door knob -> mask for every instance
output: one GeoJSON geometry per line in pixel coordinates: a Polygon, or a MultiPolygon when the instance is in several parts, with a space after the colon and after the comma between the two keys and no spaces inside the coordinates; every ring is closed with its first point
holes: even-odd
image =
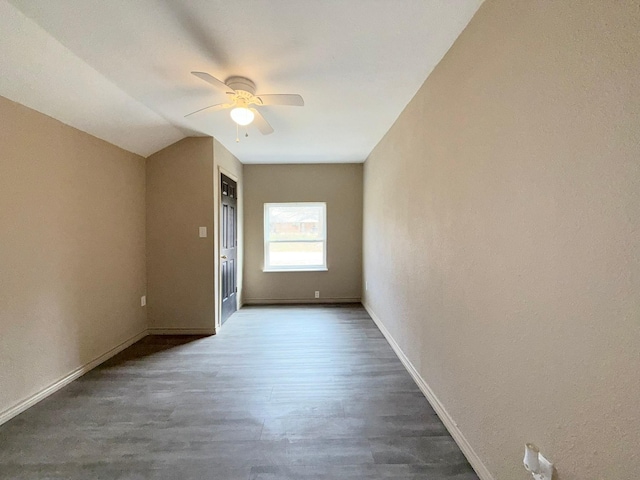
{"type": "Polygon", "coordinates": [[[227,259],[227,256],[226,255],[222,255],[221,258],[222,259],[227,259]]]}

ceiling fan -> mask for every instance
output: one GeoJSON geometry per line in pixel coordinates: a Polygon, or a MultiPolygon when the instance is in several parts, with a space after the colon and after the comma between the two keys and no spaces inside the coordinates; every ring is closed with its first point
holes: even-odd
{"type": "Polygon", "coordinates": [[[257,108],[266,105],[304,106],[304,99],[299,94],[272,94],[256,95],[255,83],[246,77],[233,76],[223,82],[205,72],[193,71],[192,74],[212,85],[219,91],[224,93],[228,96],[229,102],[216,104],[205,107],[184,116],[187,117],[207,110],[214,111],[231,108],[230,116],[238,126],[250,125],[253,121],[263,135],[270,135],[274,130],[257,108]]]}

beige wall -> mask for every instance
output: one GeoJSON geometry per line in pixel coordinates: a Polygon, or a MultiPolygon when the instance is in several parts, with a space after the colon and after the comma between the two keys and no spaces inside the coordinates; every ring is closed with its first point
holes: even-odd
{"type": "MultiPolygon", "coordinates": [[[[218,142],[211,138],[198,138],[192,137],[180,141],[147,158],[147,246],[148,314],[149,325],[151,333],[213,333],[218,312],[216,307],[218,294],[218,246],[213,240],[218,237],[219,175],[220,169],[240,181],[239,206],[240,225],[242,220],[242,164],[218,142]],[[200,238],[198,229],[201,225],[207,227],[207,238],[200,238]]],[[[238,261],[240,272],[242,267],[242,253],[240,249],[238,261]]]]}
{"type": "MultiPolygon", "coordinates": [[[[244,238],[243,217],[244,205],[243,164],[234,156],[218,141],[214,139],[214,173],[215,225],[215,238],[219,238],[219,218],[221,194],[220,193],[220,172],[237,181],[238,185],[237,195],[238,235],[238,249],[236,254],[237,268],[238,306],[242,305],[243,291],[243,280],[244,238]]],[[[216,273],[215,292],[216,306],[218,304],[217,319],[219,319],[220,309],[219,295],[220,291],[219,260],[220,256],[219,251],[220,242],[215,242],[214,262],[214,270],[216,273]]]]}
{"type": "Polygon", "coordinates": [[[528,0],[487,1],[366,162],[364,185],[364,278],[369,283],[363,299],[387,328],[497,480],[531,479],[522,466],[523,444],[535,442],[556,465],[561,480],[636,479],[640,470],[640,121],[640,7],[637,1],[532,2],[528,0]]]}
{"type": "Polygon", "coordinates": [[[143,158],[127,152],[51,118],[0,97],[0,257],[0,414],[82,366],[146,330],[146,310],[140,306],[140,298],[145,292],[145,166],[143,158]]]}
{"type": "Polygon", "coordinates": [[[213,138],[186,138],[149,157],[147,161],[146,177],[147,181],[147,270],[148,292],[148,321],[151,332],[214,332],[214,291],[213,256],[214,240],[213,223],[214,219],[213,184],[213,138]],[[207,227],[207,238],[199,238],[199,226],[207,227]]]}
{"type": "Polygon", "coordinates": [[[343,301],[359,301],[361,288],[362,188],[362,164],[317,164],[313,165],[245,165],[245,217],[245,246],[244,301],[248,303],[279,302],[314,302],[314,291],[320,291],[320,302],[343,301]],[[327,202],[327,272],[263,272],[264,256],[263,214],[264,204],[279,202],[327,202]]]}

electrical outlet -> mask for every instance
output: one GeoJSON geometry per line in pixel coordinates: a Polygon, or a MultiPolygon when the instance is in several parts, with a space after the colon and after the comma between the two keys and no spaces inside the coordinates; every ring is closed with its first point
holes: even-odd
{"type": "Polygon", "coordinates": [[[315,298],[320,298],[320,293],[319,291],[315,291],[315,298]]]}
{"type": "Polygon", "coordinates": [[[203,227],[199,227],[199,237],[202,238],[206,238],[207,236],[207,227],[205,226],[201,226],[203,227]]]}
{"type": "Polygon", "coordinates": [[[145,296],[141,296],[141,305],[142,307],[146,306],[146,294],[145,296]]]}

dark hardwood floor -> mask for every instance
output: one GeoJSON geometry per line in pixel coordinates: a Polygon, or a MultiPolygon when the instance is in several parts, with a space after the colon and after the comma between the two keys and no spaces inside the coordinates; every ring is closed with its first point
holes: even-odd
{"type": "Polygon", "coordinates": [[[210,337],[148,337],[0,427],[0,479],[115,479],[326,480],[331,479],[478,480],[465,458],[362,306],[245,307],[231,317],[218,335],[210,337]]]}

